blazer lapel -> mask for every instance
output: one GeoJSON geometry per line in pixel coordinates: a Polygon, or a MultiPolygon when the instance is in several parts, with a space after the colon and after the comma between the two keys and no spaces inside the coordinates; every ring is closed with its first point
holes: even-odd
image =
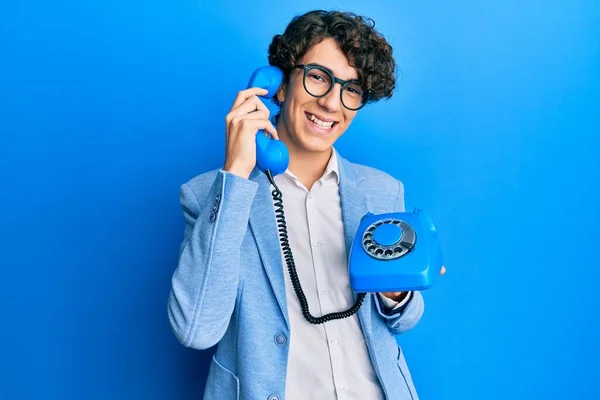
{"type": "Polygon", "coordinates": [[[257,168],[252,173],[249,179],[258,183],[259,187],[253,203],[249,221],[266,274],[270,282],[272,289],[283,314],[287,325],[289,329],[289,320],[287,308],[283,261],[281,255],[280,242],[271,193],[272,188],[265,174],[261,173],[257,168]]]}
{"type": "MultiPolygon", "coordinates": [[[[362,218],[369,210],[368,198],[364,192],[360,188],[360,184],[362,177],[351,163],[338,155],[338,162],[340,173],[340,195],[345,235],[347,258],[350,254],[350,250],[362,218]]],[[[360,322],[366,339],[370,345],[371,335],[371,310],[372,304],[371,300],[372,296],[368,294],[358,312],[360,322]]],[[[356,299],[356,292],[353,297],[356,299]]]]}
{"type": "Polygon", "coordinates": [[[367,198],[364,192],[360,189],[359,185],[362,179],[357,173],[353,165],[338,155],[338,160],[340,175],[340,196],[344,226],[347,256],[349,256],[350,249],[362,217],[367,213],[368,209],[367,198]]]}

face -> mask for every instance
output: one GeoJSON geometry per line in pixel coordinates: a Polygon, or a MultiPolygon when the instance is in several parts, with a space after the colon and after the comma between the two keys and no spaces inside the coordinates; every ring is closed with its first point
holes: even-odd
{"type": "MultiPolygon", "coordinates": [[[[304,70],[296,68],[290,74],[288,83],[282,86],[277,94],[278,100],[282,102],[280,119],[277,128],[278,134],[288,147],[291,152],[316,153],[329,152],[336,140],[345,132],[356,115],[356,111],[350,111],[343,106],[340,99],[341,84],[336,83],[330,92],[324,97],[316,98],[307,93],[303,85],[304,70]]],[[[333,38],[327,38],[312,47],[297,64],[318,64],[330,69],[335,77],[345,80],[359,79],[357,70],[349,65],[348,60],[333,38]]]]}

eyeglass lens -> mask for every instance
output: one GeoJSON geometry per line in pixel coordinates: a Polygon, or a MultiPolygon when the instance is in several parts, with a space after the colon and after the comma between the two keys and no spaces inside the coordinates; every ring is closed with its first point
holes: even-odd
{"type": "MultiPolygon", "coordinates": [[[[332,87],[334,83],[331,75],[326,71],[317,67],[312,67],[304,72],[304,85],[308,93],[316,97],[320,97],[326,94],[332,87]]],[[[362,87],[357,83],[347,83],[342,87],[341,96],[342,104],[349,109],[357,109],[361,107],[364,99],[362,87]]]]}

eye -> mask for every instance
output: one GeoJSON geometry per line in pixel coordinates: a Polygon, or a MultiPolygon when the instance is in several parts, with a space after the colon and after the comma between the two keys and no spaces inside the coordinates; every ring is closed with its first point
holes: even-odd
{"type": "Polygon", "coordinates": [[[354,85],[350,85],[345,88],[345,89],[347,92],[353,96],[361,97],[363,94],[363,90],[358,86],[354,85]]]}
{"type": "Polygon", "coordinates": [[[321,84],[326,85],[330,84],[330,77],[324,72],[318,69],[312,69],[307,73],[306,77],[309,81],[315,84],[321,84]]]}

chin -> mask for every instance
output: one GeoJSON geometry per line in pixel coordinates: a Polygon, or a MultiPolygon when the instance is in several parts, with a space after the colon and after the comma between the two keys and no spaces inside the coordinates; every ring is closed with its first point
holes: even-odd
{"type": "Polygon", "coordinates": [[[322,153],[328,151],[332,148],[333,144],[334,143],[303,143],[302,147],[307,151],[309,152],[318,153],[322,153]]]}
{"type": "Polygon", "coordinates": [[[309,152],[322,153],[330,150],[333,146],[339,135],[336,134],[326,137],[319,135],[312,134],[311,132],[302,132],[301,136],[297,138],[297,143],[299,143],[301,148],[309,152]]]}

